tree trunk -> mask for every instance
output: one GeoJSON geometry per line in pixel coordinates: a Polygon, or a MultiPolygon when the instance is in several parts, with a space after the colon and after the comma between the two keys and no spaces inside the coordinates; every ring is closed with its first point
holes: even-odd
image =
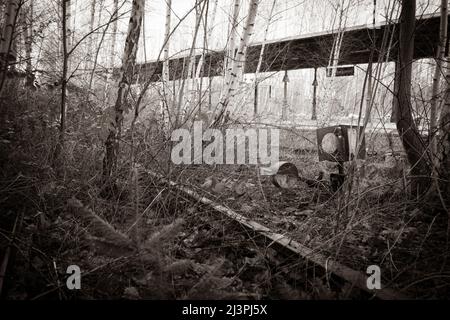
{"type": "Polygon", "coordinates": [[[248,13],[245,25],[243,31],[243,35],[240,42],[236,56],[233,62],[229,81],[226,85],[225,92],[221,99],[219,103],[220,112],[215,123],[216,124],[221,120],[227,107],[234,95],[238,84],[238,80],[237,75],[241,73],[245,60],[245,52],[248,45],[251,37],[253,33],[254,26],[260,0],[251,0],[249,6],[248,13]]]}
{"type": "Polygon", "coordinates": [[[447,83],[445,98],[439,122],[440,131],[439,162],[438,171],[441,183],[440,192],[448,202],[450,199],[450,60],[447,56],[446,84],[447,83]]]}
{"type": "Polygon", "coordinates": [[[25,69],[26,73],[26,81],[25,85],[31,87],[34,85],[34,77],[32,67],[32,52],[33,30],[33,0],[30,0],[26,9],[22,10],[21,15],[23,26],[23,32],[25,52],[25,60],[26,65],[25,69]]]}
{"type": "MultiPolygon", "coordinates": [[[[193,82],[193,75],[195,60],[195,46],[200,25],[201,19],[199,18],[203,13],[206,7],[206,3],[204,0],[200,13],[196,12],[196,22],[194,30],[193,38],[192,43],[187,60],[189,61],[186,76],[186,78],[181,78],[180,80],[181,84],[178,93],[177,107],[175,119],[175,128],[177,128],[180,123],[180,117],[182,111],[186,111],[186,107],[184,103],[185,102],[183,98],[189,95],[189,92],[186,93],[186,87],[189,89],[189,84],[192,79],[193,82]],[[186,81],[188,81],[188,85],[186,86],[186,81]]],[[[201,0],[196,0],[195,5],[198,11],[201,1],[201,0]]],[[[184,62],[183,64],[183,75],[184,73],[184,62]]],[[[189,97],[188,99],[187,99],[189,104],[189,97]]]]}
{"type": "Polygon", "coordinates": [[[443,74],[443,61],[445,53],[447,35],[448,13],[448,0],[442,0],[441,7],[440,30],[440,41],[437,49],[435,71],[433,79],[432,95],[430,111],[430,122],[429,133],[430,149],[433,160],[433,177],[437,176],[438,157],[437,150],[437,143],[436,138],[437,128],[438,106],[443,99],[439,97],[441,72],[443,74]]]}
{"type": "Polygon", "coordinates": [[[200,78],[200,74],[203,66],[205,53],[205,50],[207,50],[209,46],[209,44],[214,26],[215,19],[217,8],[218,0],[215,0],[214,3],[211,17],[210,26],[206,35],[205,40],[206,45],[205,43],[204,49],[201,55],[199,62],[197,66],[196,74],[196,78],[200,78]]]}
{"type": "Polygon", "coordinates": [[[192,45],[193,50],[189,56],[189,61],[187,75],[188,83],[187,88],[187,92],[183,95],[188,97],[188,109],[189,107],[188,113],[192,112],[196,104],[195,100],[196,94],[196,84],[195,73],[196,69],[195,67],[196,61],[195,48],[197,48],[197,39],[200,28],[203,13],[203,9],[206,7],[207,1],[204,4],[200,10],[200,4],[202,0],[197,0],[196,3],[195,12],[196,16],[195,20],[194,35],[192,45]]]}
{"type": "Polygon", "coordinates": [[[15,60],[15,54],[12,50],[13,46],[14,38],[13,34],[16,26],[17,19],[19,15],[20,7],[20,0],[9,0],[7,6],[5,13],[4,21],[4,25],[1,36],[0,41],[0,95],[3,88],[3,85],[6,77],[6,73],[10,62],[15,60]]]}
{"type": "MultiPolygon", "coordinates": [[[[442,58],[444,58],[442,65],[446,67],[445,78],[446,88],[445,97],[443,101],[443,104],[439,121],[439,144],[438,148],[439,156],[439,161],[437,170],[441,182],[440,187],[440,192],[447,201],[450,201],[450,59],[448,55],[442,58]]],[[[448,5],[447,1],[442,1],[442,8],[441,10],[445,12],[445,20],[447,20],[448,14],[448,5]]]]}
{"type": "Polygon", "coordinates": [[[61,20],[62,50],[63,67],[60,80],[61,86],[60,116],[59,138],[58,143],[55,150],[53,161],[53,165],[57,168],[57,173],[62,168],[59,166],[64,147],[65,136],[66,126],[66,116],[67,84],[68,62],[68,47],[67,43],[68,37],[68,22],[67,24],[69,18],[68,11],[70,4],[70,0],[62,0],[61,3],[62,12],[62,16],[61,20]]]}
{"type": "MultiPolygon", "coordinates": [[[[102,32],[102,34],[99,41],[95,41],[97,47],[93,56],[93,60],[91,57],[91,69],[89,81],[89,90],[93,89],[92,88],[94,77],[98,62],[98,59],[100,54],[100,50],[101,50],[103,46],[103,42],[110,25],[110,23],[113,18],[113,16],[112,15],[109,21],[104,28],[102,32]]],[[[101,14],[102,10],[99,10],[99,20],[100,22],[101,14]]],[[[101,0],[100,2],[100,6],[104,5],[103,4],[101,0]]]]}
{"type": "Polygon", "coordinates": [[[240,8],[240,0],[234,0],[233,11],[231,25],[230,35],[227,53],[225,59],[224,66],[225,74],[224,72],[225,80],[225,85],[228,85],[230,78],[235,57],[236,34],[237,34],[238,21],[240,8]]]}
{"type": "Polygon", "coordinates": [[[94,48],[93,50],[93,42],[94,34],[93,34],[95,19],[96,4],[96,0],[91,0],[90,17],[89,26],[89,30],[90,34],[88,44],[88,52],[86,64],[86,69],[90,68],[92,64],[94,48]]]}
{"type": "Polygon", "coordinates": [[[113,11],[112,22],[113,20],[112,30],[111,34],[112,34],[110,51],[109,54],[109,61],[108,66],[109,70],[108,71],[104,89],[104,100],[108,102],[109,83],[112,76],[114,70],[115,50],[117,34],[118,26],[118,11],[119,9],[118,4],[118,0],[114,0],[113,7],[113,11]]]}
{"type": "Polygon", "coordinates": [[[167,0],[166,7],[165,31],[164,41],[163,58],[163,75],[162,77],[164,82],[166,83],[168,82],[170,78],[169,69],[169,40],[171,29],[171,20],[172,0],[167,0]]]}
{"type": "MultiPolygon", "coordinates": [[[[167,0],[166,5],[165,30],[163,49],[163,60],[162,83],[162,88],[164,97],[162,103],[162,108],[161,113],[163,117],[164,123],[166,119],[165,116],[167,112],[168,123],[170,123],[171,115],[172,111],[168,102],[168,92],[170,92],[168,84],[170,80],[169,57],[169,53],[171,26],[171,18],[172,4],[172,0],[167,0]]],[[[176,101],[172,101],[173,105],[176,101]]]]}
{"type": "Polygon", "coordinates": [[[62,9],[62,37],[63,59],[63,67],[61,79],[61,111],[60,134],[60,146],[62,147],[64,143],[65,126],[66,102],[67,95],[66,89],[67,83],[68,61],[68,56],[67,39],[68,37],[67,22],[69,18],[68,11],[70,4],[70,0],[63,0],[62,9]]]}
{"type": "MultiPolygon", "coordinates": [[[[62,19],[65,21],[66,27],[65,25],[66,35],[65,43],[66,47],[66,54],[72,46],[73,42],[74,32],[72,24],[72,0],[61,0],[65,3],[66,17],[62,19]]],[[[66,60],[67,66],[67,72],[69,75],[72,70],[71,66],[71,62],[68,56],[67,57],[67,62],[66,60]]],[[[63,56],[64,54],[64,48],[62,48],[63,56]]],[[[62,44],[63,44],[64,47],[64,41],[62,44]]],[[[64,29],[64,27],[61,28],[64,29]]]]}
{"type": "Polygon", "coordinates": [[[260,71],[264,54],[265,49],[265,45],[267,41],[267,38],[269,29],[273,15],[273,13],[276,3],[277,0],[273,0],[266,26],[264,33],[264,37],[259,57],[258,62],[255,73],[255,83],[257,80],[257,78],[260,71]]]}
{"type": "Polygon", "coordinates": [[[254,112],[254,116],[258,116],[258,110],[257,106],[258,104],[257,97],[258,87],[258,77],[261,68],[265,50],[265,47],[267,40],[268,33],[276,3],[277,0],[273,0],[269,15],[267,22],[266,29],[265,27],[263,42],[261,48],[255,73],[254,82],[253,84],[255,92],[255,101],[254,112]]]}
{"type": "Polygon", "coordinates": [[[423,194],[427,189],[429,185],[428,178],[430,174],[430,170],[428,154],[413,118],[412,114],[411,93],[411,79],[413,58],[415,23],[415,18],[416,0],[403,0],[400,19],[399,54],[399,86],[397,95],[398,97],[398,112],[396,122],[397,129],[401,138],[411,169],[411,189],[412,195],[423,194]]]}
{"type": "Polygon", "coordinates": [[[390,122],[392,123],[396,123],[397,122],[398,114],[399,107],[398,106],[399,101],[398,100],[399,84],[400,74],[399,65],[398,61],[395,61],[394,81],[393,96],[390,122]]]}
{"type": "Polygon", "coordinates": [[[113,18],[115,18],[113,22],[112,35],[111,47],[110,54],[110,59],[109,66],[111,69],[111,73],[112,73],[114,66],[115,48],[117,35],[118,25],[118,18],[117,20],[118,14],[118,0],[114,0],[113,13],[113,18]]]}
{"type": "Polygon", "coordinates": [[[116,102],[114,108],[115,116],[109,128],[109,133],[105,145],[105,150],[106,152],[103,163],[103,178],[108,179],[112,176],[117,166],[117,160],[119,149],[119,141],[121,134],[123,120],[123,116],[126,106],[126,95],[127,89],[131,83],[133,68],[135,62],[139,39],[145,6],[145,0],[133,0],[131,13],[122,61],[122,65],[120,71],[119,82],[116,102]]]}

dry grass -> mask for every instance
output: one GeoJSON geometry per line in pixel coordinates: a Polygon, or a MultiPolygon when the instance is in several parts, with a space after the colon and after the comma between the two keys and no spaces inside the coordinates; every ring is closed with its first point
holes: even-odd
{"type": "MultiPolygon", "coordinates": [[[[346,286],[333,287],[325,276],[306,272],[305,261],[286,259],[273,250],[262,247],[244,230],[231,221],[145,174],[145,168],[164,173],[169,179],[180,182],[258,221],[358,270],[365,271],[366,265],[379,264],[383,271],[383,283],[412,292],[415,297],[449,297],[449,270],[446,253],[446,218],[423,203],[406,199],[404,174],[399,168],[383,167],[381,158],[368,159],[364,169],[359,165],[352,188],[333,194],[325,187],[312,188],[300,183],[291,190],[279,190],[267,178],[258,176],[256,166],[205,166],[171,167],[169,159],[169,142],[163,131],[142,124],[138,125],[135,132],[126,132],[122,142],[122,153],[114,187],[105,195],[100,175],[103,150],[102,111],[94,106],[82,120],[77,113],[87,97],[71,96],[69,100],[68,131],[62,162],[55,167],[52,157],[57,141],[57,104],[52,92],[26,92],[19,90],[11,93],[0,115],[1,172],[0,183],[0,205],[3,215],[0,230],[0,248],[6,248],[10,242],[12,225],[19,214],[20,227],[11,244],[16,253],[8,270],[4,293],[7,299],[141,298],[160,299],[222,299],[227,298],[246,299],[279,298],[283,299],[338,298],[359,297],[346,286]],[[68,291],[65,286],[65,269],[72,264],[78,264],[82,271],[82,291],[68,291]],[[211,176],[223,183],[223,189],[217,190],[199,188],[211,176]],[[135,163],[131,162],[130,152],[135,154],[135,163]]],[[[334,171],[332,164],[317,163],[314,152],[283,150],[281,158],[296,163],[304,177],[313,178],[321,171],[334,171]]]]}

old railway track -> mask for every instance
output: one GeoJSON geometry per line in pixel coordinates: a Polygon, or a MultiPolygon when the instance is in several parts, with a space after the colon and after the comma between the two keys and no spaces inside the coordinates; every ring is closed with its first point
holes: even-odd
{"type": "Polygon", "coordinates": [[[162,182],[163,182],[180,191],[189,197],[205,205],[210,207],[216,212],[238,223],[250,233],[262,236],[265,245],[291,257],[298,257],[312,263],[320,268],[327,274],[333,275],[359,289],[366,293],[368,297],[386,300],[405,300],[410,299],[408,296],[389,288],[382,288],[378,290],[372,290],[367,288],[367,274],[355,270],[311,249],[284,235],[273,231],[269,228],[238,213],[210,199],[187,187],[166,178],[160,174],[147,170],[146,173],[162,182]]]}

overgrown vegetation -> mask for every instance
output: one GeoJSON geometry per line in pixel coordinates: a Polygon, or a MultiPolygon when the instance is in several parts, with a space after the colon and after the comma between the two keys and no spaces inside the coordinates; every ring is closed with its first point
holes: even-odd
{"type": "MultiPolygon", "coordinates": [[[[222,214],[207,202],[212,201],[236,212],[286,238],[364,274],[370,265],[381,266],[383,285],[411,298],[450,298],[450,228],[448,194],[448,103],[450,86],[445,82],[439,93],[440,77],[435,81],[431,98],[411,96],[411,72],[414,47],[404,38],[414,33],[415,4],[411,2],[395,3],[388,7],[391,20],[396,7],[402,14],[399,52],[400,62],[392,94],[398,131],[386,128],[383,114],[379,124],[371,122],[371,113],[389,110],[385,97],[375,99],[378,85],[382,86],[382,68],[385,51],[390,52],[389,32],[384,35],[378,66],[372,68],[375,47],[372,43],[360,100],[355,99],[353,109],[366,134],[366,159],[351,159],[340,167],[334,162],[318,162],[315,128],[337,117],[333,112],[298,128],[293,121],[288,123],[287,70],[283,79],[282,120],[264,121],[267,114],[258,110],[258,74],[269,73],[261,66],[278,61],[280,52],[264,53],[269,26],[276,17],[276,1],[271,1],[254,80],[243,84],[247,51],[255,51],[250,42],[261,8],[261,1],[249,0],[241,36],[238,31],[241,1],[232,1],[229,42],[223,52],[219,76],[210,74],[214,61],[208,47],[213,27],[207,24],[209,9],[216,14],[218,1],[195,0],[191,10],[173,26],[171,2],[167,0],[164,42],[157,58],[164,56],[161,66],[153,70],[137,63],[138,46],[145,21],[145,0],[132,0],[121,67],[117,68],[114,62],[119,13],[125,3],[114,0],[113,11],[103,25],[102,14],[105,4],[92,4],[88,34],[76,37],[71,30],[70,1],[56,1],[62,21],[52,21],[43,13],[33,16],[33,1],[10,0],[4,7],[17,12],[17,18],[5,14],[0,45],[0,228],[1,297],[7,299],[358,299],[372,297],[330,273],[326,266],[314,266],[305,256],[284,254],[255,231],[222,214]],[[291,177],[263,176],[260,165],[185,164],[175,165],[171,160],[173,129],[192,128],[194,121],[203,121],[203,125],[223,131],[231,127],[247,128],[276,127],[281,131],[280,158],[299,170],[291,177]],[[193,39],[181,66],[169,60],[169,39],[191,11],[195,15],[193,39]],[[61,32],[54,49],[43,48],[45,58],[33,56],[33,48],[44,29],[49,37],[52,30],[48,25],[56,25],[61,32]],[[82,290],[68,290],[66,268],[75,264],[82,269],[82,290]],[[236,112],[246,103],[247,90],[254,94],[253,115],[236,112]],[[110,23],[114,28],[110,52],[99,58],[110,23]],[[330,181],[330,175],[339,170],[346,171],[345,181],[336,187],[330,181]],[[212,81],[222,80],[219,96],[213,102],[212,81]],[[210,200],[203,202],[176,187],[183,186],[210,200]],[[437,110],[426,120],[429,104],[438,109],[438,102],[443,106],[439,123],[437,110]],[[203,35],[203,52],[197,55],[195,48],[199,35],[203,35]],[[23,32],[24,48],[17,48],[18,28],[23,32]],[[424,119],[414,123],[415,109],[423,109],[424,119]],[[89,41],[88,58],[80,58],[84,43],[89,41]],[[49,82],[39,85],[34,80],[38,73],[49,82]],[[38,70],[30,64],[34,60],[46,70],[38,70]],[[156,178],[154,173],[160,174],[172,183],[156,178]]],[[[351,0],[332,10],[339,18],[339,29],[325,60],[329,57],[328,67],[337,67],[351,0]]],[[[315,119],[317,103],[340,104],[333,70],[329,86],[330,95],[313,101],[315,119]]],[[[323,66],[322,48],[306,63],[314,69],[314,96],[317,88],[317,66],[323,66]]],[[[441,25],[439,45],[447,42],[441,25]]],[[[436,63],[436,75],[440,75],[442,63],[436,63]]],[[[441,50],[437,59],[449,60],[441,50]]],[[[364,147],[361,141],[356,141],[356,149],[364,147]]],[[[442,4],[443,18],[449,14],[442,4]]]]}
{"type": "MultiPolygon", "coordinates": [[[[270,298],[293,299],[358,297],[358,293],[348,287],[329,287],[326,276],[317,274],[304,278],[305,261],[301,259],[287,260],[272,249],[265,249],[252,239],[246,231],[228,219],[147,175],[144,166],[130,171],[126,156],[121,160],[122,166],[113,189],[106,193],[101,175],[102,141],[97,138],[101,111],[94,108],[81,127],[76,121],[68,121],[68,132],[63,163],[54,164],[52,156],[58,142],[58,128],[52,107],[57,105],[50,91],[32,92],[14,85],[1,118],[2,167],[1,202],[2,213],[1,247],[13,246],[14,251],[3,293],[7,299],[56,299],[89,298],[212,299],[237,298],[253,299],[270,298]],[[66,267],[76,263],[83,271],[83,291],[66,290],[66,267]],[[17,232],[11,234],[14,224],[17,232]]],[[[443,297],[449,294],[447,257],[448,251],[447,218],[440,209],[428,204],[405,200],[403,167],[385,166],[382,158],[375,156],[365,163],[365,175],[358,173],[355,193],[330,193],[325,176],[320,184],[312,187],[300,182],[290,190],[282,190],[275,187],[268,178],[258,178],[255,166],[218,166],[214,169],[203,165],[176,169],[171,176],[197,190],[211,176],[224,185],[220,189],[204,186],[206,195],[269,227],[358,270],[363,270],[368,264],[379,264],[390,273],[383,275],[383,281],[400,290],[406,288],[417,297],[443,297]]],[[[294,152],[287,150],[282,152],[281,157],[297,164],[302,170],[301,175],[312,178],[321,171],[328,172],[332,167],[318,167],[314,154],[307,151],[294,152]]],[[[161,135],[145,136],[145,129],[141,127],[135,143],[139,160],[149,168],[155,167],[156,157],[147,152],[146,141],[165,143],[161,135]]],[[[70,95],[69,104],[73,110],[86,99],[70,95]]]]}

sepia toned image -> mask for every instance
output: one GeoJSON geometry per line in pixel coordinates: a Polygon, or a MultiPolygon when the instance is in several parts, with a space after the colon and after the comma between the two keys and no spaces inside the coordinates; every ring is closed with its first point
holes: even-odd
{"type": "Polygon", "coordinates": [[[180,318],[211,317],[269,317],[277,314],[270,300],[433,300],[450,299],[450,73],[448,0],[0,0],[0,300],[168,300],[182,303],[173,309],[180,318]],[[225,305],[215,305],[210,301],[230,301],[225,305]]]}

